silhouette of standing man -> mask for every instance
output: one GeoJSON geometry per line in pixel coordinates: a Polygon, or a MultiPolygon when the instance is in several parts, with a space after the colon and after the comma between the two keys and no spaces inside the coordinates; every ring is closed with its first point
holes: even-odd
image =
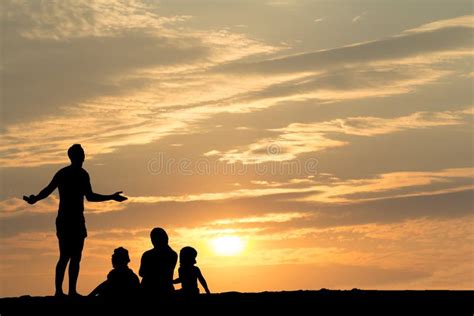
{"type": "Polygon", "coordinates": [[[47,197],[58,187],[60,200],[59,204],[58,215],[56,219],[56,227],[60,254],[56,269],[55,282],[56,296],[64,296],[62,285],[66,267],[69,261],[69,296],[79,296],[76,290],[76,287],[84,241],[87,236],[84,214],[84,197],[91,202],[99,202],[111,200],[121,202],[127,199],[118,192],[111,195],[103,195],[92,192],[89,175],[82,167],[85,158],[85,154],[80,144],[74,144],[68,150],[68,156],[72,163],[68,166],[63,168],[57,172],[48,186],[46,187],[37,195],[24,196],[23,199],[31,205],[47,197]]]}

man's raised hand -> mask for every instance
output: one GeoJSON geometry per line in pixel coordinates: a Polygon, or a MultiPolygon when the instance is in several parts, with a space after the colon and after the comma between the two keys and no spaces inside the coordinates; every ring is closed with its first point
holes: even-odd
{"type": "Polygon", "coordinates": [[[128,198],[122,195],[120,195],[124,192],[122,191],[121,191],[114,193],[112,196],[112,200],[119,202],[121,202],[127,200],[128,198]]]}

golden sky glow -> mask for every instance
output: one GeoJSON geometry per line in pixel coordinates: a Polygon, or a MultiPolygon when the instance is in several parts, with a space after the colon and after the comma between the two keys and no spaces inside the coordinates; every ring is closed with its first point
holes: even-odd
{"type": "Polygon", "coordinates": [[[58,254],[54,223],[58,201],[57,193],[31,207],[21,199],[23,194],[37,194],[68,161],[66,151],[72,143],[81,143],[87,152],[85,166],[91,177],[93,189],[101,194],[123,190],[130,200],[123,203],[86,203],[87,237],[78,290],[85,295],[107,276],[113,249],[122,246],[129,249],[133,271],[138,271],[141,254],[151,247],[149,232],[156,225],[167,229],[174,250],[190,245],[198,250],[197,262],[213,292],[334,288],[407,289],[470,289],[474,286],[473,149],[473,16],[471,0],[295,1],[242,0],[216,1],[198,0],[124,1],[49,0],[40,2],[9,0],[0,2],[2,32],[0,162],[0,296],[52,294],[53,273],[58,254]]]}

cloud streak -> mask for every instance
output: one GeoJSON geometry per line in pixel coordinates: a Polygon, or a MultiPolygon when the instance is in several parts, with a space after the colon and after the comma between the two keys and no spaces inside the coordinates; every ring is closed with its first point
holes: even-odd
{"type": "Polygon", "coordinates": [[[472,117],[472,108],[467,108],[463,110],[438,112],[416,112],[406,116],[392,118],[370,117],[352,117],[322,122],[308,123],[293,123],[283,128],[270,130],[279,134],[275,137],[262,139],[243,148],[233,149],[223,153],[212,151],[213,155],[220,155],[220,160],[231,162],[240,161],[244,163],[262,163],[268,161],[282,161],[295,159],[301,154],[321,151],[348,145],[350,142],[335,139],[330,135],[338,134],[370,137],[410,130],[432,128],[445,126],[462,125],[470,124],[472,117]],[[278,153],[274,154],[267,152],[271,145],[278,146],[278,153]]]}
{"type": "MultiPolygon", "coordinates": [[[[94,214],[122,211],[126,210],[127,205],[137,204],[138,205],[167,203],[172,202],[185,203],[203,201],[224,201],[272,196],[279,197],[283,200],[298,202],[332,204],[351,204],[379,200],[406,197],[438,195],[447,194],[455,192],[472,191],[474,187],[470,181],[474,176],[474,168],[455,168],[436,171],[417,172],[413,171],[403,171],[381,174],[371,178],[342,180],[332,177],[306,179],[302,182],[295,179],[280,183],[268,183],[264,181],[255,182],[254,187],[220,192],[166,196],[130,196],[128,203],[87,203],[86,210],[94,214]],[[288,197],[289,194],[304,194],[304,197],[288,197]],[[326,180],[328,183],[319,183],[326,180]]],[[[21,200],[16,198],[7,199],[0,201],[0,217],[5,218],[34,213],[56,213],[58,200],[56,196],[51,196],[50,198],[31,207],[21,200]]],[[[288,212],[284,213],[272,213],[262,216],[251,217],[244,220],[236,220],[235,223],[250,223],[283,222],[305,218],[307,214],[296,212],[288,212]]],[[[227,221],[215,221],[216,225],[228,224],[231,222],[227,221]]]]}
{"type": "Polygon", "coordinates": [[[327,70],[341,67],[354,66],[360,64],[376,62],[386,62],[404,60],[418,56],[427,56],[440,53],[450,53],[455,57],[457,52],[466,52],[471,50],[472,44],[470,37],[473,26],[468,22],[473,17],[461,17],[428,24],[399,35],[384,39],[350,45],[338,48],[272,59],[259,62],[243,64],[234,64],[223,67],[222,71],[229,73],[248,74],[268,74],[302,72],[327,70]]]}
{"type": "Polygon", "coordinates": [[[474,186],[469,182],[474,176],[474,168],[454,168],[436,171],[403,171],[387,173],[364,179],[351,179],[343,181],[336,178],[325,184],[318,183],[318,178],[310,179],[305,185],[296,187],[294,181],[277,185],[274,183],[270,184],[263,182],[259,183],[261,187],[220,192],[182,195],[178,196],[156,196],[130,197],[130,202],[148,204],[172,202],[215,201],[232,199],[253,198],[265,196],[274,196],[298,193],[307,195],[302,198],[290,198],[295,201],[315,202],[333,204],[359,203],[374,200],[402,197],[434,195],[473,190],[474,186]],[[443,188],[429,187],[437,184],[445,184],[443,188]],[[410,189],[410,193],[399,193],[404,189],[410,189]]]}

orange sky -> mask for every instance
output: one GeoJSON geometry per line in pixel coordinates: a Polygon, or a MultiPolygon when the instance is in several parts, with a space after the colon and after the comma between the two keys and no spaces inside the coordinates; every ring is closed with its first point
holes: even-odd
{"type": "Polygon", "coordinates": [[[86,203],[87,238],[79,280],[79,293],[86,294],[104,279],[111,268],[110,257],[115,247],[124,246],[130,251],[132,269],[137,273],[142,252],[150,248],[149,233],[154,226],[167,229],[174,250],[191,245],[199,251],[197,262],[213,292],[338,288],[391,289],[472,289],[474,284],[473,150],[472,39],[473,18],[471,1],[281,1],[66,1],[24,2],[2,1],[2,55],[1,59],[2,107],[0,137],[0,296],[53,294],[54,268],[58,253],[54,222],[58,201],[57,193],[31,207],[20,199],[25,194],[37,194],[67,161],[66,149],[73,143],[81,143],[87,153],[84,168],[89,171],[94,191],[108,194],[122,189],[129,200],[123,203],[86,203]]]}

